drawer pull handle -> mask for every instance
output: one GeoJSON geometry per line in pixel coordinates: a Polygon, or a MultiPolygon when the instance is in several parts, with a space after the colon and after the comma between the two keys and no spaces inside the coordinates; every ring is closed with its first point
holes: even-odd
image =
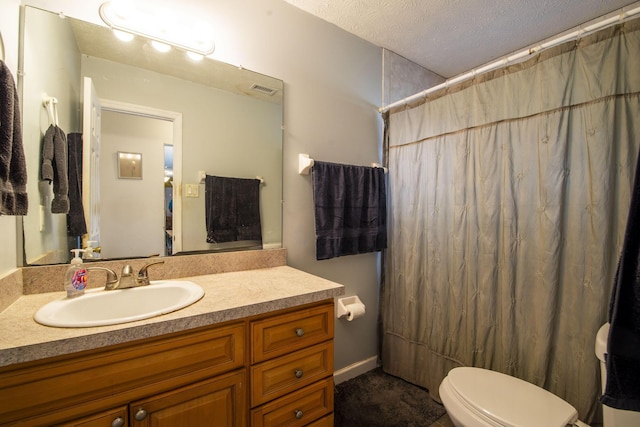
{"type": "Polygon", "coordinates": [[[136,412],[134,417],[136,421],[142,421],[146,418],[147,414],[147,411],[142,408],[141,408],[136,412]]]}
{"type": "Polygon", "coordinates": [[[302,337],[304,334],[304,329],[302,328],[297,328],[295,331],[297,337],[302,337]]]}
{"type": "Polygon", "coordinates": [[[295,410],[295,418],[297,419],[301,419],[303,416],[304,415],[302,410],[295,410]]]}
{"type": "Polygon", "coordinates": [[[299,379],[300,378],[303,376],[303,371],[298,369],[296,369],[295,372],[295,377],[299,379]]]}
{"type": "Polygon", "coordinates": [[[122,417],[118,417],[114,419],[111,424],[111,427],[124,427],[125,423],[123,418],[122,417]]]}

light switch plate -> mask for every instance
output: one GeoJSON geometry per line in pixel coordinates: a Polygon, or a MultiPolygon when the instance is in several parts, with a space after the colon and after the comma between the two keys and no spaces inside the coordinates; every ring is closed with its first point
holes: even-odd
{"type": "Polygon", "coordinates": [[[199,185],[197,184],[185,184],[185,197],[190,197],[195,198],[199,197],[199,185]]]}

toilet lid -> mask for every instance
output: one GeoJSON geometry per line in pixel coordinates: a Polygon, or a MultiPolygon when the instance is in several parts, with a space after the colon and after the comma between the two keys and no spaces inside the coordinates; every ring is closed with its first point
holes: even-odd
{"type": "Polygon", "coordinates": [[[497,372],[479,368],[462,367],[451,370],[448,375],[450,385],[465,403],[479,413],[501,425],[513,427],[565,426],[577,420],[577,411],[569,404],[553,394],[541,388],[520,379],[497,372]]]}

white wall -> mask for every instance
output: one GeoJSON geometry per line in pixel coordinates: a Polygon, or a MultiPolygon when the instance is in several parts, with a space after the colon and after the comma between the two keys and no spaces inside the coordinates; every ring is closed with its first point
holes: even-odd
{"type": "MultiPolygon", "coordinates": [[[[300,176],[297,172],[297,153],[307,153],[320,160],[358,164],[366,164],[379,160],[379,147],[381,139],[381,122],[377,110],[382,98],[382,53],[380,49],[280,0],[185,0],[172,2],[187,13],[194,12],[210,21],[216,30],[216,52],[212,55],[217,59],[282,79],[285,83],[285,100],[283,169],[284,190],[283,245],[287,248],[289,265],[344,284],[348,295],[358,294],[368,307],[367,316],[350,323],[340,320],[336,322],[335,361],[336,369],[377,355],[378,254],[357,255],[319,262],[315,260],[314,222],[310,176],[300,176]]],[[[101,0],[69,0],[63,3],[55,0],[27,0],[29,4],[56,11],[62,8],[67,15],[100,23],[97,10],[101,0]]],[[[14,12],[16,1],[0,8],[0,15],[14,12]]],[[[12,37],[17,40],[17,26],[12,37]]]]}

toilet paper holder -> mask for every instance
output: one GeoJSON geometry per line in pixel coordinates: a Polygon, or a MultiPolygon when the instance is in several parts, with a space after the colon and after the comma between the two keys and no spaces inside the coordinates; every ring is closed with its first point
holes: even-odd
{"type": "Polygon", "coordinates": [[[338,300],[337,307],[336,305],[337,311],[337,317],[340,318],[345,316],[349,316],[350,312],[347,306],[354,304],[359,304],[364,305],[358,296],[349,296],[351,297],[339,298],[338,300]]]}

